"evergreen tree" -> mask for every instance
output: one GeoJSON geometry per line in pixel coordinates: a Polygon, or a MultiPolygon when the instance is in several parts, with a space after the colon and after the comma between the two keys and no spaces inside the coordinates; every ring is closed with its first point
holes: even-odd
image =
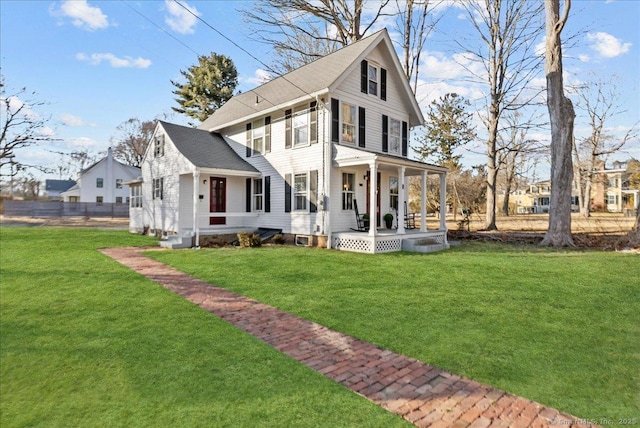
{"type": "Polygon", "coordinates": [[[193,65],[186,71],[181,70],[180,72],[187,82],[183,84],[174,81],[170,81],[177,89],[172,92],[177,96],[176,101],[181,107],[171,107],[174,111],[185,114],[202,122],[232,97],[235,89],[238,84],[238,74],[235,66],[230,58],[213,52],[208,56],[198,56],[198,65],[193,65]]]}
{"type": "Polygon", "coordinates": [[[461,156],[454,153],[457,148],[470,142],[476,138],[475,128],[471,124],[472,114],[465,112],[470,103],[463,97],[454,93],[450,93],[436,101],[432,102],[427,113],[425,128],[426,132],[424,136],[420,138],[419,145],[414,148],[422,161],[430,161],[442,166],[455,170],[460,168],[460,160],[461,156]]]}

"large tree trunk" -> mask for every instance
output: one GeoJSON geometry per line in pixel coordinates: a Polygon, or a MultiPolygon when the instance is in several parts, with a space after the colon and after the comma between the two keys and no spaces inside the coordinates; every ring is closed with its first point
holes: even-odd
{"type": "Polygon", "coordinates": [[[570,0],[565,0],[565,8],[562,19],[559,15],[559,0],[545,0],[546,22],[546,53],[545,62],[547,86],[547,104],[550,116],[551,132],[551,188],[549,222],[548,230],[541,244],[559,247],[570,246],[574,245],[571,233],[571,195],[573,175],[572,155],[573,129],[575,114],[571,101],[564,95],[561,42],[560,35],[567,18],[570,7],[570,0]]]}

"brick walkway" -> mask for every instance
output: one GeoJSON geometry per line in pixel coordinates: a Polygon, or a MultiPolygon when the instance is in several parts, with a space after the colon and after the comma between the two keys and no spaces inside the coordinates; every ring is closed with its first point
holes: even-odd
{"type": "Polygon", "coordinates": [[[534,402],[447,372],[425,363],[381,348],[212,285],[144,256],[135,248],[112,248],[101,250],[106,255],[263,341],[280,351],[420,427],[547,427],[594,426],[588,422],[534,402]]]}

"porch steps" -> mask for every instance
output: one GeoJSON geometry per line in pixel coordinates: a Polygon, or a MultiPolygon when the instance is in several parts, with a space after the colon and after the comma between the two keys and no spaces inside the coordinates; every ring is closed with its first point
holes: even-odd
{"type": "Polygon", "coordinates": [[[405,251],[425,253],[436,252],[450,248],[448,244],[439,242],[433,239],[422,237],[424,238],[404,238],[402,241],[402,250],[405,251]]]}
{"type": "Polygon", "coordinates": [[[189,232],[186,232],[181,235],[179,234],[173,235],[169,235],[166,240],[160,240],[160,246],[164,248],[174,249],[191,248],[193,245],[193,238],[189,232]]]}

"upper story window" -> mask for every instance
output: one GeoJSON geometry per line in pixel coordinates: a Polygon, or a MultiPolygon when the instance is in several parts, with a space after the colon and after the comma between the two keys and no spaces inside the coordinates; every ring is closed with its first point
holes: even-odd
{"type": "Polygon", "coordinates": [[[155,137],[154,156],[155,157],[159,157],[164,156],[165,150],[165,143],[164,134],[160,134],[155,137]]]}
{"type": "Polygon", "coordinates": [[[116,189],[121,189],[122,187],[123,180],[121,179],[116,179],[116,189]]]}
{"type": "Polygon", "coordinates": [[[378,96],[378,68],[370,63],[368,66],[368,93],[378,96]]]}
{"type": "Polygon", "coordinates": [[[394,119],[389,119],[389,152],[394,153],[400,153],[401,143],[401,121],[394,119]]]}
{"type": "Polygon", "coordinates": [[[609,187],[612,188],[617,188],[618,186],[618,178],[616,177],[610,177],[609,180],[609,187]]]}
{"type": "Polygon", "coordinates": [[[309,120],[308,111],[306,107],[300,107],[295,109],[295,112],[293,118],[293,141],[294,147],[303,146],[309,144],[309,120]]]}
{"type": "Polygon", "coordinates": [[[103,188],[104,181],[103,178],[97,178],[96,181],[96,187],[99,188],[103,188]]]}
{"type": "Polygon", "coordinates": [[[343,102],[342,107],[342,143],[356,143],[357,115],[357,110],[355,106],[343,102]]]}
{"type": "Polygon", "coordinates": [[[252,144],[253,154],[264,154],[264,133],[263,120],[261,119],[253,122],[252,127],[252,144]]]}

